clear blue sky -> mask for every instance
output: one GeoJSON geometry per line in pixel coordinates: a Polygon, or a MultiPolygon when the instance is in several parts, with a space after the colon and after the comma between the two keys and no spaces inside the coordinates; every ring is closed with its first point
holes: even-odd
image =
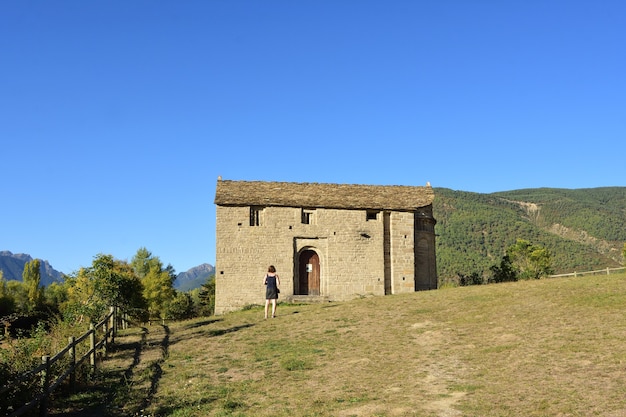
{"type": "Polygon", "coordinates": [[[219,174],[223,179],[371,184],[424,185],[485,193],[535,187],[583,188],[626,185],[626,1],[527,0],[376,1],[340,0],[32,1],[0,2],[0,171],[2,183],[0,249],[48,260],[54,268],[68,274],[90,264],[98,252],[129,260],[143,246],[181,273],[198,264],[215,262],[215,185],[219,174]]]}

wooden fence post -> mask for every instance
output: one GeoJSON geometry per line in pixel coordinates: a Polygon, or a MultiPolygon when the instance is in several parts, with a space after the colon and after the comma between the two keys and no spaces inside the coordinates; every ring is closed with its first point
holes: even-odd
{"type": "Polygon", "coordinates": [[[69,376],[70,378],[70,388],[71,392],[75,392],[76,382],[76,354],[75,337],[70,335],[69,340],[70,349],[69,352],[71,371],[69,376]]]}
{"type": "MultiPolygon", "coordinates": [[[[78,337],[79,343],[83,342],[89,337],[90,349],[86,356],[77,351],[77,338],[73,336],[68,337],[69,345],[53,356],[45,355],[41,357],[43,363],[36,368],[20,376],[18,381],[24,381],[30,378],[31,383],[36,383],[39,374],[39,388],[41,392],[37,392],[30,401],[24,404],[10,415],[18,417],[28,410],[39,408],[39,417],[47,416],[51,392],[61,384],[65,378],[69,377],[70,391],[75,392],[77,382],[76,371],[77,364],[82,364],[89,355],[91,367],[91,376],[94,377],[97,370],[97,347],[104,346],[105,354],[108,349],[108,333],[114,329],[108,325],[116,327],[119,311],[116,306],[114,314],[106,320],[97,324],[90,323],[89,330],[78,337]],[[59,359],[66,354],[68,355],[69,365],[64,368],[62,376],[57,377],[52,374],[51,366],[59,363],[59,359]],[[97,331],[100,327],[105,329],[103,338],[97,343],[97,331]]],[[[0,384],[0,396],[11,388],[0,384]]],[[[8,331],[7,325],[4,331],[8,331]]],[[[111,344],[114,338],[111,337],[111,344]]]]}
{"type": "Polygon", "coordinates": [[[42,372],[41,379],[42,398],[40,403],[39,412],[39,417],[45,417],[47,414],[48,392],[50,384],[50,356],[44,355],[42,358],[42,364],[45,366],[42,372]]]}
{"type": "Polygon", "coordinates": [[[90,325],[90,359],[90,363],[92,368],[92,372],[95,376],[96,366],[96,351],[95,347],[96,345],[96,335],[95,326],[92,322],[90,325]]]}
{"type": "Polygon", "coordinates": [[[110,329],[112,330],[111,339],[111,344],[114,344],[115,342],[116,333],[117,329],[116,322],[116,307],[111,306],[110,309],[111,316],[110,319],[110,329]]]}
{"type": "Polygon", "coordinates": [[[108,320],[103,324],[104,336],[103,343],[104,353],[104,357],[106,358],[108,353],[109,333],[109,322],[108,320]]]}

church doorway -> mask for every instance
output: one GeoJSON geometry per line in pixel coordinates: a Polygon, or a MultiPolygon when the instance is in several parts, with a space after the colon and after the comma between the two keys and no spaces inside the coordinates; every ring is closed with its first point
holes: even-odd
{"type": "Polygon", "coordinates": [[[298,261],[299,267],[297,291],[297,295],[311,295],[320,296],[320,267],[318,254],[313,250],[307,249],[300,252],[298,261]]]}

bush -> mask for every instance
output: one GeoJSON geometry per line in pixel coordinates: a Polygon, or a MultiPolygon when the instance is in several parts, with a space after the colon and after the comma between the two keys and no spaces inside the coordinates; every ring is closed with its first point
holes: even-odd
{"type": "Polygon", "coordinates": [[[459,285],[462,286],[478,285],[482,285],[484,282],[483,278],[481,273],[475,272],[474,272],[469,275],[463,275],[465,274],[458,273],[459,279],[459,285]]]}
{"type": "Polygon", "coordinates": [[[22,382],[16,382],[19,376],[34,368],[38,367],[41,363],[41,357],[49,352],[50,346],[43,323],[41,323],[32,333],[29,337],[25,337],[23,332],[17,339],[13,340],[9,339],[4,347],[0,351],[0,376],[3,384],[11,388],[0,397],[0,411],[3,415],[8,414],[11,410],[15,410],[29,401],[41,392],[40,387],[40,380],[35,376],[22,382]]]}
{"type": "Polygon", "coordinates": [[[177,291],[175,296],[173,300],[169,303],[166,309],[166,318],[176,320],[188,319],[194,317],[195,315],[194,305],[191,296],[187,293],[177,291]]]}

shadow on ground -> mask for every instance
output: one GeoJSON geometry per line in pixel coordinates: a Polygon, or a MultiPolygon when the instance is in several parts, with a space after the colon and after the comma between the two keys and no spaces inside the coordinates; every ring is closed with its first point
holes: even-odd
{"type": "Polygon", "coordinates": [[[115,344],[111,346],[104,364],[93,379],[83,384],[80,390],[63,399],[59,399],[53,403],[54,409],[49,410],[48,415],[56,417],[116,417],[139,416],[141,410],[147,406],[157,391],[162,372],[161,366],[168,354],[170,339],[170,329],[166,326],[160,326],[164,332],[162,340],[152,340],[150,331],[144,327],[139,328],[140,336],[136,333],[132,335],[119,337],[115,344]],[[148,383],[150,387],[138,397],[134,388],[138,373],[150,376],[148,383]],[[147,352],[155,349],[159,351],[157,359],[142,365],[142,360],[147,352]]]}

